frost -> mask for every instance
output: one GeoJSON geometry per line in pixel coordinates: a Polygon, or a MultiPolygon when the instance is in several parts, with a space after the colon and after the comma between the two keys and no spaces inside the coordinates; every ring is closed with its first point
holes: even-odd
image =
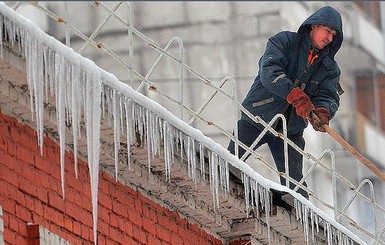
{"type": "MultiPolygon", "coordinates": [[[[220,206],[221,192],[226,197],[229,191],[229,164],[241,170],[243,178],[247,213],[253,210],[259,218],[260,210],[270,213],[271,207],[270,188],[281,190],[286,188],[265,179],[222,147],[186,123],[178,119],[163,107],[124,84],[118,81],[116,77],[102,70],[91,61],[81,56],[55,39],[47,35],[28,20],[16,14],[4,4],[0,4],[0,35],[9,39],[10,45],[23,51],[26,59],[26,71],[29,91],[31,95],[31,110],[34,116],[40,149],[43,154],[44,112],[46,102],[56,102],[56,113],[60,147],[60,157],[63,199],[65,196],[65,162],[66,136],[71,128],[75,163],[75,172],[78,177],[77,161],[78,143],[85,128],[88,164],[90,175],[94,237],[94,244],[97,242],[98,195],[101,125],[102,120],[109,122],[114,134],[115,177],[118,177],[119,155],[123,143],[120,138],[125,136],[127,148],[127,164],[130,169],[130,148],[134,134],[139,134],[148,151],[148,171],[151,171],[151,161],[155,156],[163,154],[166,180],[170,181],[172,173],[171,169],[176,153],[187,162],[189,177],[196,182],[199,173],[204,179],[208,173],[214,208],[220,206]]],[[[346,234],[353,235],[336,222],[323,216],[319,217],[315,207],[309,208],[310,203],[295,201],[296,217],[303,223],[306,239],[309,244],[314,240],[314,234],[319,232],[319,223],[325,230],[329,244],[353,244],[353,240],[346,234]]],[[[269,215],[266,215],[266,224],[270,226],[269,215]]],[[[3,53],[3,38],[0,44],[3,53]]]]}

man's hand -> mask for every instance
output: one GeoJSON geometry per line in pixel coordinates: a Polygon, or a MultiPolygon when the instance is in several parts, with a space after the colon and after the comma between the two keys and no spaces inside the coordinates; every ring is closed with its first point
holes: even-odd
{"type": "Polygon", "coordinates": [[[330,114],[326,108],[320,107],[318,108],[317,108],[312,112],[310,117],[309,120],[313,127],[316,131],[325,132],[326,132],[324,127],[322,126],[325,125],[329,125],[330,115],[330,114]]]}
{"type": "Polygon", "coordinates": [[[311,111],[313,111],[315,108],[309,97],[298,87],[296,87],[289,93],[287,97],[287,101],[295,107],[297,115],[303,118],[304,119],[308,119],[310,115],[311,111]]]}

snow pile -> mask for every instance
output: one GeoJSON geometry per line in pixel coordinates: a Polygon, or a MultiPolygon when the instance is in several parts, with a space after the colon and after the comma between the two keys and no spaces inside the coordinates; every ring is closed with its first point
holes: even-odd
{"type": "MultiPolygon", "coordinates": [[[[244,173],[243,178],[245,187],[246,209],[254,208],[258,213],[260,204],[266,212],[270,212],[270,188],[287,191],[296,197],[296,210],[298,218],[303,222],[308,242],[312,241],[320,220],[324,220],[329,244],[350,244],[354,241],[364,244],[359,238],[316,208],[309,202],[296,193],[280,185],[265,179],[257,173],[248,165],[241,161],[218,144],[206,137],[202,133],[176,117],[160,105],[122,83],[113,75],[102,70],[91,61],[81,56],[55,39],[49,36],[32,23],[4,5],[0,3],[0,35],[14,47],[23,51],[26,59],[26,70],[29,90],[31,94],[31,109],[34,113],[37,127],[39,146],[43,148],[44,116],[44,103],[50,97],[55,97],[60,147],[60,154],[63,198],[65,197],[64,168],[65,132],[69,123],[72,129],[75,159],[77,159],[77,150],[81,124],[85,124],[87,141],[88,161],[90,172],[95,244],[97,239],[98,195],[100,143],[100,127],[102,118],[112,121],[114,132],[116,175],[118,171],[118,156],[120,141],[120,135],[126,135],[128,151],[135,132],[139,132],[148,148],[148,163],[150,168],[152,158],[163,151],[165,162],[166,178],[169,179],[171,174],[170,170],[174,160],[174,153],[178,151],[186,153],[190,177],[195,181],[197,174],[206,174],[202,171],[208,166],[209,172],[209,177],[214,204],[219,206],[219,189],[227,193],[229,189],[229,163],[244,173]],[[208,163],[204,162],[203,155],[208,156],[208,163]],[[196,160],[196,152],[200,152],[200,158],[196,160]]],[[[78,164],[75,162],[76,174],[78,164]]],[[[3,39],[0,47],[3,49],[3,39]]],[[[130,161],[128,157],[128,167],[130,161]]]]}

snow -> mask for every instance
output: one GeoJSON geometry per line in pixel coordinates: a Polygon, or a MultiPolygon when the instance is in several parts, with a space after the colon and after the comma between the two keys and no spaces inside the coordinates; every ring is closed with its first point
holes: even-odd
{"type": "MultiPolygon", "coordinates": [[[[20,46],[25,53],[26,61],[28,86],[31,94],[31,109],[34,114],[38,135],[38,141],[42,153],[44,127],[43,123],[44,113],[44,102],[50,95],[55,97],[57,109],[57,121],[60,144],[60,156],[63,198],[65,198],[64,166],[65,138],[66,123],[71,123],[74,143],[74,152],[76,160],[80,129],[81,117],[85,119],[87,140],[88,160],[90,174],[95,245],[97,240],[98,194],[100,143],[100,126],[102,118],[108,118],[112,123],[114,134],[116,177],[118,173],[118,156],[120,144],[120,134],[126,134],[128,151],[136,124],[140,134],[146,136],[144,140],[148,150],[148,163],[150,172],[151,160],[155,155],[159,155],[163,146],[165,163],[166,179],[170,180],[171,173],[170,168],[174,160],[174,152],[177,150],[186,152],[189,176],[195,181],[197,174],[206,174],[197,172],[196,159],[201,169],[204,169],[203,152],[207,152],[209,163],[209,178],[214,206],[219,206],[219,189],[223,190],[227,194],[229,190],[229,164],[241,170],[245,187],[246,209],[255,208],[259,213],[259,204],[266,212],[270,212],[270,195],[269,188],[288,192],[295,197],[295,206],[297,218],[302,221],[306,232],[305,236],[309,244],[318,230],[318,225],[323,221],[327,228],[328,244],[335,244],[334,238],[338,237],[339,244],[352,244],[353,240],[360,244],[366,244],[353,233],[317,208],[302,196],[287,188],[264,178],[256,172],[247,164],[241,161],[221,146],[172,114],[162,106],[134,90],[129,86],[121,82],[113,75],[101,69],[90,60],[81,56],[55,39],[49,36],[28,20],[17,14],[1,2],[0,7],[1,15],[0,19],[1,35],[6,31],[9,35],[11,44],[15,47],[20,46]],[[200,159],[195,158],[197,149],[200,153],[200,159]],[[179,149],[174,149],[177,144],[179,149]],[[251,199],[249,194],[254,195],[251,199]]],[[[77,162],[75,162],[75,171],[77,176],[77,162]]],[[[269,226],[269,218],[266,221],[269,226]]],[[[129,158],[127,163],[130,167],[129,158]]]]}

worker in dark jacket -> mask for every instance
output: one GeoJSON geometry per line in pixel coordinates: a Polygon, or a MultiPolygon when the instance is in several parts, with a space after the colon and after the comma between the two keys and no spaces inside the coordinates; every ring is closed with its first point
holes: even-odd
{"type": "MultiPolygon", "coordinates": [[[[268,123],[277,114],[284,114],[287,122],[288,138],[303,150],[305,146],[303,131],[308,126],[308,119],[315,130],[325,132],[322,125],[329,124],[329,120],[334,116],[339,106],[339,95],[343,92],[339,82],[341,72],[334,58],[342,43],[343,39],[342,22],[340,14],[330,6],[321,8],[306,19],[296,32],[284,31],[280,32],[269,39],[264,53],[259,62],[259,72],[242,104],[252,114],[259,117],[268,123]],[[318,116],[317,120],[313,120],[312,113],[318,116]]],[[[247,146],[251,146],[263,129],[262,125],[255,122],[243,113],[238,123],[238,139],[247,146]]],[[[283,140],[267,133],[259,142],[255,148],[267,143],[279,172],[285,172],[284,149],[283,140]]],[[[289,146],[289,175],[299,182],[303,176],[302,171],[303,156],[295,150],[289,146]]],[[[231,140],[227,150],[235,154],[235,143],[231,140]]],[[[239,146],[238,158],[242,158],[246,150],[239,146]]],[[[276,131],[282,131],[282,122],[274,125],[276,131]]],[[[307,192],[300,188],[298,192],[308,198],[307,192]]],[[[285,179],[281,176],[281,184],[286,185],[285,179]]],[[[290,188],[294,189],[295,185],[290,184],[290,188]]],[[[301,183],[306,186],[305,182],[301,183]]]]}

